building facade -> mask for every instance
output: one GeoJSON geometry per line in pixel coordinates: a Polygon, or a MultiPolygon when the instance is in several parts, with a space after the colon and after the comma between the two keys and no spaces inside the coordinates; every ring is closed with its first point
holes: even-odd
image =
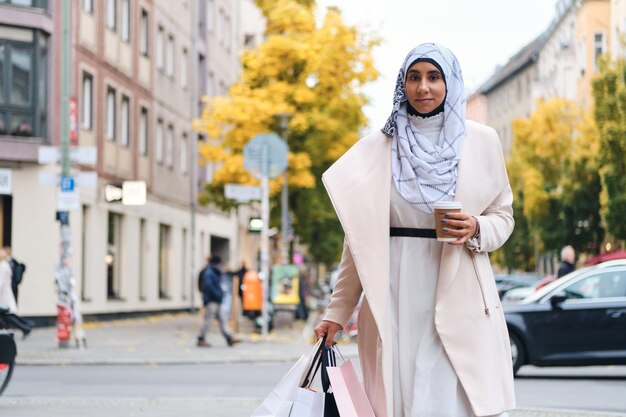
{"type": "MultiPolygon", "coordinates": [[[[193,176],[197,164],[194,149],[201,138],[191,128],[191,122],[199,113],[201,95],[224,94],[239,75],[239,53],[243,43],[241,27],[241,0],[184,0],[173,2],[162,0],[83,0],[72,2],[71,50],[72,58],[71,94],[77,105],[76,135],[78,146],[97,148],[97,164],[73,165],[73,176],[95,171],[97,178],[96,184],[79,184],[80,209],[70,212],[73,273],[84,314],[92,314],[181,309],[199,305],[196,277],[207,253],[217,252],[227,261],[226,267],[237,268],[242,258],[238,248],[240,227],[237,215],[206,207],[196,210],[194,234],[191,205],[204,175],[193,176]],[[147,190],[146,205],[132,206],[109,201],[104,194],[108,186],[120,186],[125,181],[145,181],[147,190]]],[[[28,266],[20,291],[19,310],[23,316],[50,316],[56,314],[55,267],[59,258],[59,227],[55,219],[57,186],[44,184],[60,172],[58,165],[38,165],[38,147],[60,145],[61,0],[0,1],[0,204],[0,234],[3,246],[11,246],[15,257],[28,266]]]]}
{"type": "Polygon", "coordinates": [[[577,93],[576,100],[579,105],[585,109],[591,109],[593,104],[592,89],[592,80],[598,72],[598,66],[601,55],[610,54],[610,48],[612,35],[611,26],[611,5],[610,0],[581,0],[579,6],[576,17],[576,33],[578,49],[579,71],[577,82],[577,93]]]}
{"type": "Polygon", "coordinates": [[[512,124],[516,118],[528,118],[535,111],[538,100],[559,97],[577,100],[577,84],[578,58],[576,44],[579,4],[578,0],[560,0],[556,6],[556,14],[548,28],[541,34],[518,52],[502,67],[498,70],[479,88],[477,93],[486,96],[487,108],[486,123],[492,126],[498,131],[505,154],[509,154],[512,148],[513,135],[512,124]]]}

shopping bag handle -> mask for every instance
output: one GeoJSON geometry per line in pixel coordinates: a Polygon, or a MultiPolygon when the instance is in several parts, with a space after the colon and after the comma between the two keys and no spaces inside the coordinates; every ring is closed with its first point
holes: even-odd
{"type": "Polygon", "coordinates": [[[336,367],[336,360],[335,351],[334,347],[328,347],[323,344],[323,352],[321,360],[323,366],[322,367],[321,377],[323,390],[325,393],[329,392],[331,386],[329,377],[327,371],[327,367],[336,367]]]}
{"type": "Polygon", "coordinates": [[[311,384],[319,368],[322,363],[321,358],[324,348],[326,340],[326,336],[322,336],[321,343],[318,340],[317,348],[314,354],[312,359],[311,364],[302,383],[300,387],[304,388],[308,388],[311,384]]]}

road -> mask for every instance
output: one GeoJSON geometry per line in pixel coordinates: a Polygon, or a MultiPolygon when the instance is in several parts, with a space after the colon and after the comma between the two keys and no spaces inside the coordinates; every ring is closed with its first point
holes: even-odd
{"type": "MultiPolygon", "coordinates": [[[[158,409],[164,417],[182,408],[187,410],[186,416],[245,416],[289,367],[290,363],[264,362],[260,363],[232,364],[159,365],[60,366],[22,366],[17,369],[13,380],[0,404],[0,410],[14,405],[12,416],[69,416],[90,410],[90,416],[118,415],[138,416],[155,414],[143,414],[152,407],[158,409]]],[[[617,412],[626,412],[626,366],[618,367],[558,368],[544,368],[524,367],[516,381],[516,390],[519,406],[527,408],[560,408],[617,412]]]]}

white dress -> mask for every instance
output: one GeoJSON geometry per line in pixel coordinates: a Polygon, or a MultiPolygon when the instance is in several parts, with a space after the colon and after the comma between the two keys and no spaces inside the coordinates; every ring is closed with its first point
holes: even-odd
{"type": "MultiPolygon", "coordinates": [[[[454,371],[435,328],[434,319],[434,309],[439,263],[443,244],[432,238],[390,237],[390,286],[392,301],[392,334],[394,345],[394,417],[475,417],[466,394],[454,371]]],[[[395,227],[424,228],[434,229],[434,215],[414,207],[403,199],[392,182],[391,189],[390,226],[395,227]]],[[[443,120],[442,114],[425,119],[412,117],[410,121],[432,141],[437,140],[443,120]]],[[[508,413],[502,413],[498,417],[506,417],[508,413]]]]}

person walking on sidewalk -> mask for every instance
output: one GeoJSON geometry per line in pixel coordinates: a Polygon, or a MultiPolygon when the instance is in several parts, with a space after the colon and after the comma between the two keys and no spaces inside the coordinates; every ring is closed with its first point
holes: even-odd
{"type": "Polygon", "coordinates": [[[203,270],[201,274],[201,287],[203,296],[204,312],[204,320],[197,339],[197,347],[210,347],[210,345],[206,340],[206,336],[210,328],[211,322],[214,318],[218,320],[221,332],[225,338],[228,346],[232,346],[241,341],[233,336],[222,311],[221,304],[224,296],[224,292],[222,288],[222,282],[224,278],[224,273],[221,265],[222,261],[220,256],[211,254],[207,265],[203,270]]]}
{"type": "Polygon", "coordinates": [[[7,246],[4,249],[8,256],[7,261],[10,266],[12,274],[11,285],[12,291],[17,304],[19,300],[18,297],[18,288],[21,283],[23,279],[23,276],[26,270],[26,265],[20,262],[13,257],[11,248],[7,246]]]}
{"type": "Polygon", "coordinates": [[[17,304],[11,288],[12,277],[12,273],[9,261],[9,255],[5,249],[0,248],[0,323],[4,322],[8,326],[20,329],[25,337],[31,332],[32,324],[31,324],[17,315],[17,304]]]}

